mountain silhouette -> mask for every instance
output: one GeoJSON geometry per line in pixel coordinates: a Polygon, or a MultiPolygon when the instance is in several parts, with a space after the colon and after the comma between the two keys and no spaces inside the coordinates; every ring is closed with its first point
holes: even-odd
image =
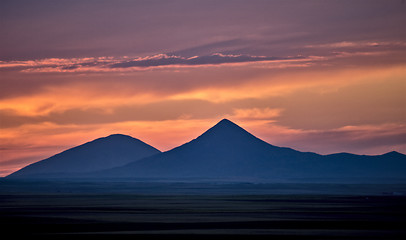
{"type": "Polygon", "coordinates": [[[255,181],[277,182],[281,181],[312,182],[383,182],[406,181],[406,155],[396,152],[392,152],[381,155],[371,156],[343,153],[324,155],[308,152],[301,152],[290,148],[274,146],[261,140],[229,120],[224,119],[195,139],[171,150],[160,153],[155,149],[127,136],[116,137],[127,139],[127,147],[122,146],[114,141],[105,141],[110,138],[115,139],[114,135],[104,139],[99,139],[87,144],[95,143],[88,152],[78,150],[85,149],[86,144],[64,152],[42,161],[31,165],[11,175],[12,176],[26,176],[43,173],[55,173],[69,168],[71,173],[79,173],[71,176],[99,179],[124,178],[140,179],[179,180],[185,179],[196,180],[255,181]],[[149,150],[147,156],[142,156],[142,152],[133,147],[133,141],[136,146],[141,145],[149,150]],[[104,141],[110,144],[95,144],[104,141]],[[109,161],[113,161],[117,166],[112,166],[109,161]],[[101,168],[97,162],[103,162],[101,168]],[[63,154],[63,161],[54,159],[60,159],[63,154]],[[110,146],[107,151],[106,145],[110,146]]]}
{"type": "Polygon", "coordinates": [[[302,152],[289,148],[274,146],[263,141],[227,119],[224,119],[197,138],[183,145],[166,152],[133,162],[123,166],[99,172],[99,176],[108,177],[158,178],[165,179],[206,179],[256,181],[256,180],[277,181],[292,179],[305,179],[319,181],[335,179],[339,181],[346,181],[391,178],[403,178],[406,172],[406,156],[395,152],[377,156],[363,156],[345,153],[341,154],[324,155],[308,152],[302,152]]]}
{"type": "Polygon", "coordinates": [[[69,177],[86,172],[96,171],[120,166],[139,159],[159,153],[161,152],[153,147],[139,140],[126,135],[116,134],[106,137],[100,138],[76,147],[64,151],[51,157],[27,166],[15,172],[8,176],[9,178],[20,177],[27,178],[38,177],[42,178],[53,177],[69,177]]]}

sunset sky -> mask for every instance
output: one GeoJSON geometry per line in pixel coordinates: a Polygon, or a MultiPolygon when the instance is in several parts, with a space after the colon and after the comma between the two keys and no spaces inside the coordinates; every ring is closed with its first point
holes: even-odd
{"type": "Polygon", "coordinates": [[[406,2],[401,0],[303,0],[195,1],[191,0],[157,1],[91,0],[39,1],[1,0],[0,8],[0,176],[4,176],[29,164],[90,140],[116,133],[128,134],[164,151],[192,140],[225,117],[271,144],[324,154],[347,152],[362,154],[381,154],[394,150],[406,154],[406,2]]]}

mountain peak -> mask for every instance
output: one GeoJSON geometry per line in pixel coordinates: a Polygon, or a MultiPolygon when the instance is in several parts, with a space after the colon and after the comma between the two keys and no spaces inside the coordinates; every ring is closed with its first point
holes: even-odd
{"type": "Polygon", "coordinates": [[[243,138],[244,139],[248,137],[249,138],[255,137],[254,136],[241,127],[231,121],[227,119],[223,119],[220,121],[215,125],[209,129],[198,138],[201,139],[206,139],[209,141],[211,141],[215,139],[219,140],[230,141],[243,138]]]}
{"type": "Polygon", "coordinates": [[[219,122],[215,125],[232,125],[239,126],[226,118],[225,118],[223,119],[219,122]]]}
{"type": "Polygon", "coordinates": [[[396,151],[392,151],[384,154],[382,155],[386,156],[399,157],[403,156],[401,157],[405,156],[405,155],[396,151]]]}
{"type": "Polygon", "coordinates": [[[108,136],[106,137],[130,137],[130,136],[122,134],[112,134],[108,136]]]}
{"type": "Polygon", "coordinates": [[[120,134],[112,134],[106,137],[103,138],[105,139],[134,139],[134,138],[128,135],[120,134]]]}
{"type": "Polygon", "coordinates": [[[226,131],[237,132],[244,132],[248,133],[248,132],[233,122],[227,119],[223,119],[220,121],[206,132],[222,131],[222,132],[226,131]]]}
{"type": "Polygon", "coordinates": [[[84,144],[87,145],[93,145],[96,143],[102,143],[106,144],[119,143],[137,141],[141,141],[128,135],[120,134],[112,134],[107,136],[98,138],[91,141],[87,143],[84,144]]]}

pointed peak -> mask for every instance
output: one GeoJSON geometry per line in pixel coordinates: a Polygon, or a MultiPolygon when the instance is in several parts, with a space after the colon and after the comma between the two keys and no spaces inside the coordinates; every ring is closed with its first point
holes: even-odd
{"type": "Polygon", "coordinates": [[[217,138],[221,137],[222,138],[231,138],[239,136],[243,136],[252,135],[249,133],[244,129],[231,121],[227,119],[222,119],[222,120],[202,134],[201,137],[205,137],[214,136],[217,138]]]}
{"type": "Polygon", "coordinates": [[[218,123],[223,122],[227,122],[231,123],[233,122],[228,119],[225,118],[223,119],[218,123]]]}
{"type": "Polygon", "coordinates": [[[217,124],[212,127],[212,129],[230,129],[241,130],[246,131],[238,125],[231,121],[227,119],[222,119],[222,120],[217,123],[217,124]]]}
{"type": "Polygon", "coordinates": [[[238,125],[231,121],[225,118],[223,119],[216,124],[217,125],[225,125],[238,126],[238,125]]]}

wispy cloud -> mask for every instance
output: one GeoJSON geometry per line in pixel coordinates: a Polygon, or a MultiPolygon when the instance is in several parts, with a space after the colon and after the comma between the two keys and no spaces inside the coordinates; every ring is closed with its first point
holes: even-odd
{"type": "Polygon", "coordinates": [[[381,154],[393,150],[404,151],[406,144],[405,138],[406,136],[406,130],[405,125],[393,124],[383,124],[381,125],[370,125],[346,126],[341,128],[325,130],[317,130],[303,131],[294,138],[291,139],[290,145],[300,145],[304,146],[308,142],[308,150],[317,151],[318,146],[323,146],[325,153],[342,152],[363,153],[367,152],[370,154],[381,154]]]}
{"type": "Polygon", "coordinates": [[[66,59],[60,58],[51,58],[36,60],[8,61],[0,61],[0,70],[15,70],[23,72],[109,72],[120,71],[141,70],[154,68],[171,67],[187,67],[208,66],[230,64],[238,64],[258,62],[278,62],[301,61],[307,59],[303,56],[274,57],[272,56],[256,56],[237,54],[230,54],[214,53],[213,55],[186,57],[176,55],[158,54],[150,56],[130,58],[126,56],[120,57],[104,57],[70,58],[66,59]]]}
{"type": "Polygon", "coordinates": [[[306,45],[305,48],[336,48],[334,49],[341,48],[360,48],[381,47],[406,47],[406,42],[398,41],[384,41],[386,42],[378,41],[342,41],[340,42],[325,43],[319,44],[314,44],[306,45]]]}
{"type": "Polygon", "coordinates": [[[187,65],[191,66],[202,65],[213,65],[234,63],[255,62],[296,59],[301,59],[305,58],[301,56],[291,57],[273,57],[263,56],[237,55],[227,55],[219,53],[217,53],[207,56],[195,56],[187,58],[179,56],[162,54],[151,57],[145,58],[140,58],[129,61],[114,64],[109,67],[114,68],[142,67],[166,66],[171,65],[187,65]]]}
{"type": "Polygon", "coordinates": [[[284,109],[265,107],[267,108],[238,108],[234,109],[233,114],[229,116],[234,119],[245,120],[266,120],[270,121],[275,118],[281,115],[282,110],[284,109]]]}
{"type": "Polygon", "coordinates": [[[209,55],[198,55],[190,57],[186,57],[175,54],[166,54],[164,53],[141,57],[117,56],[92,57],[76,58],[50,58],[31,60],[22,60],[0,61],[0,71],[13,71],[29,73],[52,73],[115,72],[120,72],[141,71],[159,69],[175,69],[205,67],[218,66],[232,66],[253,65],[258,67],[267,68],[307,67],[318,62],[328,61],[345,57],[392,55],[397,52],[393,48],[403,51],[406,46],[406,42],[359,42],[344,41],[304,46],[304,48],[311,49],[323,49],[329,51],[314,54],[304,55],[268,56],[262,56],[243,54],[230,54],[216,53],[209,55]]]}

